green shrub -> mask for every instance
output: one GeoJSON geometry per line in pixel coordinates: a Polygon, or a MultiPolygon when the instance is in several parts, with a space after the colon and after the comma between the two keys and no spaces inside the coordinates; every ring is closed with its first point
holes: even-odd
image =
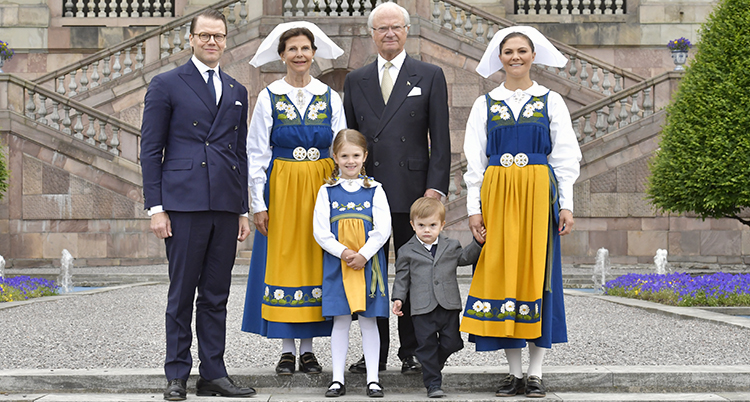
{"type": "Polygon", "coordinates": [[[750,34],[750,0],[721,0],[700,30],[701,38],[695,55],[667,111],[666,123],[663,130],[660,147],[651,163],[651,175],[647,192],[650,200],[660,211],[679,213],[693,212],[702,218],[734,218],[749,226],[750,221],[737,216],[741,210],[750,206],[750,34]]]}

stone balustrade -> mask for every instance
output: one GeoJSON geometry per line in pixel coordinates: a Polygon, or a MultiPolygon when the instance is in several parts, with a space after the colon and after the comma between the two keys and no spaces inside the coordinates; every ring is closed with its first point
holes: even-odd
{"type": "Polygon", "coordinates": [[[615,86],[615,94],[575,111],[571,116],[575,132],[580,144],[584,144],[651,115],[657,110],[667,105],[673,92],[684,73],[672,71],[644,81],[624,90],[615,86]]]}
{"type": "Polygon", "coordinates": [[[174,7],[174,0],[81,0],[65,0],[64,5],[64,17],[83,17],[87,18],[100,17],[106,17],[110,18],[119,17],[136,17],[140,18],[147,17],[173,17],[174,7]]]}
{"type": "MultiPolygon", "coordinates": [[[[105,49],[68,66],[38,78],[36,82],[65,96],[72,97],[117,79],[142,70],[143,66],[190,48],[189,39],[191,19],[206,8],[204,8],[132,38],[116,46],[105,49]]],[[[248,23],[247,0],[225,0],[207,7],[222,10],[227,16],[227,20],[230,30],[248,23]]]]}
{"type": "Polygon", "coordinates": [[[623,0],[515,0],[514,9],[515,14],[522,15],[619,15],[626,14],[626,2],[623,0]]]}
{"type": "Polygon", "coordinates": [[[24,115],[29,119],[63,134],[102,150],[131,161],[137,163],[140,140],[140,129],[78,102],[32,82],[10,75],[1,75],[0,81],[6,88],[8,94],[23,94],[16,99],[0,100],[0,104],[4,103],[8,105],[8,109],[24,115]]]}
{"type": "Polygon", "coordinates": [[[453,162],[451,165],[450,174],[450,180],[448,194],[446,194],[447,198],[447,202],[451,202],[466,195],[467,191],[466,185],[464,181],[463,176],[467,169],[467,162],[465,156],[461,155],[461,160],[453,162]]]}

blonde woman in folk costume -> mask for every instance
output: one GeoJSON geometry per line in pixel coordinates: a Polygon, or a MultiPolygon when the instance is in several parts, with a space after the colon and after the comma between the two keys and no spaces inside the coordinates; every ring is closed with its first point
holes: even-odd
{"type": "Polygon", "coordinates": [[[567,342],[561,271],[560,236],[569,234],[573,227],[573,185],[579,174],[580,151],[567,107],[560,95],[531,80],[530,70],[533,63],[562,68],[568,60],[540,33],[532,27],[516,26],[501,30],[494,36],[477,68],[479,74],[486,77],[502,68],[506,75],[506,82],[475,101],[467,123],[464,150],[468,163],[465,179],[468,188],[467,207],[470,228],[477,241],[485,243],[474,274],[460,329],[470,334],[477,351],[505,350],[510,372],[501,382],[496,396],[512,396],[522,393],[529,397],[544,397],[546,392],[542,379],[542,362],[546,351],[554,343],[567,342]],[[528,344],[530,362],[524,384],[521,352],[528,344]]]}
{"type": "Polygon", "coordinates": [[[247,149],[249,164],[249,181],[256,231],[248,281],[242,330],[282,340],[282,354],[275,371],[280,375],[292,375],[297,367],[295,339],[299,339],[299,370],[309,374],[319,374],[322,370],[312,350],[312,338],[331,335],[332,323],[324,319],[321,310],[323,272],[323,251],[313,237],[313,212],[317,191],[331,173],[334,165],[328,152],[336,132],[347,127],[340,95],[309,74],[314,57],[333,59],[343,54],[343,50],[334,43],[314,24],[302,21],[279,24],[261,44],[250,64],[257,67],[280,58],[288,70],[286,76],[272,83],[259,93],[248,131],[247,149]]]}

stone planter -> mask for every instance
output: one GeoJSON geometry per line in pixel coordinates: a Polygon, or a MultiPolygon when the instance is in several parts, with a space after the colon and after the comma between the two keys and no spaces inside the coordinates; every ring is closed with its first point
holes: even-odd
{"type": "Polygon", "coordinates": [[[683,71],[685,70],[683,66],[686,62],[688,57],[688,51],[674,50],[671,55],[675,66],[674,71],[683,71]]]}

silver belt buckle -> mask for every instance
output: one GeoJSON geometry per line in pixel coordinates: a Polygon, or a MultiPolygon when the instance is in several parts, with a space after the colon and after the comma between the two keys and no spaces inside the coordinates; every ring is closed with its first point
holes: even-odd
{"type": "Polygon", "coordinates": [[[504,167],[509,167],[514,163],[514,159],[513,155],[509,153],[504,153],[500,158],[500,164],[504,167]]]}
{"type": "Polygon", "coordinates": [[[302,147],[296,147],[293,152],[293,156],[295,160],[301,161],[306,159],[307,155],[307,151],[302,147]]]}
{"type": "Polygon", "coordinates": [[[519,167],[523,167],[527,165],[529,161],[529,160],[528,156],[524,153],[518,153],[517,155],[516,153],[514,160],[515,164],[519,167]]]}
{"type": "Polygon", "coordinates": [[[321,156],[319,149],[315,147],[311,147],[306,151],[306,155],[308,159],[312,161],[316,161],[320,158],[320,154],[321,156]]]}

